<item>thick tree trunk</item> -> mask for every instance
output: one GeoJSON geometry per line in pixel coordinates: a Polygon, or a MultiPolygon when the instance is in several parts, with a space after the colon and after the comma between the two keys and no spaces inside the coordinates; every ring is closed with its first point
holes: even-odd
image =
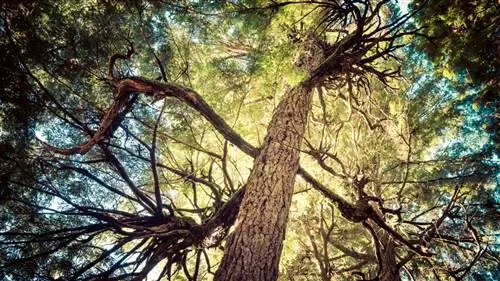
{"type": "Polygon", "coordinates": [[[285,228],[292,196],[295,176],[298,168],[299,150],[311,105],[311,88],[308,83],[304,83],[287,92],[277,108],[269,125],[268,130],[259,154],[255,160],[253,169],[247,182],[245,195],[241,204],[233,235],[227,242],[225,253],[220,266],[215,275],[215,280],[221,281],[260,280],[258,281],[276,280],[278,276],[278,264],[282,249],[285,228]]]}

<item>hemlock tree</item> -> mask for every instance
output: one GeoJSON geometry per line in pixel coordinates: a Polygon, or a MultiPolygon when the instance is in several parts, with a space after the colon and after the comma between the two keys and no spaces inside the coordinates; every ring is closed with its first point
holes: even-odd
{"type": "MultiPolygon", "coordinates": [[[[498,214],[494,187],[498,164],[492,156],[481,157],[481,147],[470,153],[444,146],[457,135],[449,129],[461,125],[461,117],[438,119],[436,104],[453,104],[453,96],[443,98],[418,77],[421,65],[406,61],[408,40],[430,39],[413,21],[425,5],[403,14],[393,1],[215,2],[87,2],[59,1],[55,3],[2,3],[2,67],[7,70],[2,107],[2,185],[1,275],[8,280],[141,280],[145,279],[286,280],[380,280],[462,278],[482,276],[491,281],[498,264],[494,222],[498,214]],[[406,81],[399,68],[404,65],[406,81]],[[21,135],[24,141],[12,141],[21,135]]],[[[472,146],[464,139],[456,140],[464,146],[472,146]]],[[[440,90],[454,91],[451,85],[440,90]]]]}

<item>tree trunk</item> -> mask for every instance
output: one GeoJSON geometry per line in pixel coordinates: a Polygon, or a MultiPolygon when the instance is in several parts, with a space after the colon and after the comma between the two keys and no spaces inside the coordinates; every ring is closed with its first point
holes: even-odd
{"type": "Polygon", "coordinates": [[[382,237],[383,239],[381,242],[383,251],[382,268],[380,274],[380,281],[399,281],[401,280],[399,272],[399,266],[397,265],[396,254],[396,246],[394,241],[392,237],[388,234],[385,231],[382,237]]]}
{"type": "Polygon", "coordinates": [[[374,243],[378,244],[377,250],[380,251],[378,255],[379,270],[378,275],[378,280],[383,281],[399,281],[401,280],[399,272],[399,268],[396,256],[396,245],[394,240],[392,236],[383,229],[379,227],[376,223],[369,222],[370,226],[375,230],[376,235],[374,243]]]}
{"type": "Polygon", "coordinates": [[[253,168],[246,185],[246,191],[239,212],[232,237],[228,240],[221,264],[215,275],[215,280],[222,281],[230,280],[237,281],[244,280],[248,281],[255,280],[264,281],[277,279],[279,259],[281,254],[285,228],[292,196],[295,176],[298,168],[299,150],[311,105],[311,86],[307,81],[285,93],[283,99],[278,106],[268,127],[267,134],[258,156],[255,160],[253,168]]]}

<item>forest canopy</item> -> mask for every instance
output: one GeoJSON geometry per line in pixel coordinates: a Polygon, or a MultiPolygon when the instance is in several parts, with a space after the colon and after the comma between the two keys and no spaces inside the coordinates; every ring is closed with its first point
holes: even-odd
{"type": "Polygon", "coordinates": [[[1,90],[0,95],[0,279],[5,280],[348,280],[496,280],[500,274],[498,91],[500,37],[500,5],[491,1],[373,0],[263,1],[259,0],[105,1],[7,1],[0,3],[1,90]]]}

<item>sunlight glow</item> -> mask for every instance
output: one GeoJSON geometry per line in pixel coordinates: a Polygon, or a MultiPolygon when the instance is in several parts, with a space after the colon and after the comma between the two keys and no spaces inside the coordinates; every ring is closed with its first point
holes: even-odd
{"type": "Polygon", "coordinates": [[[408,8],[409,0],[396,0],[397,3],[402,13],[404,14],[408,12],[408,8]]]}

